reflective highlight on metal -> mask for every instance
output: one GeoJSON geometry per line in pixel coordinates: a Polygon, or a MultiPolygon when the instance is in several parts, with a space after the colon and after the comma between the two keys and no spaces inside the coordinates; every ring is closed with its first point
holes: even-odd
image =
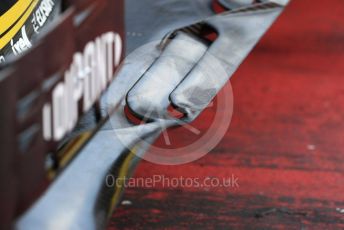
{"type": "MultiPolygon", "coordinates": [[[[107,97],[107,101],[102,101],[102,106],[112,113],[109,122],[99,131],[70,165],[61,174],[34,206],[17,221],[16,228],[21,229],[99,229],[104,228],[109,211],[116,205],[118,197],[112,198],[113,189],[105,186],[105,177],[109,172],[124,173],[121,169],[124,160],[131,155],[129,148],[138,151],[135,153],[138,157],[144,153],[165,128],[181,125],[181,122],[189,122],[195,119],[223,86],[245,58],[283,9],[282,5],[275,3],[265,2],[242,7],[216,16],[208,17],[208,11],[204,16],[203,20],[187,28],[197,28],[204,26],[209,26],[217,32],[218,36],[215,41],[209,44],[200,37],[183,32],[187,25],[196,18],[203,17],[199,15],[192,18],[186,15],[177,19],[180,21],[160,27],[172,31],[159,43],[154,43],[149,54],[144,53],[146,60],[142,62],[140,54],[124,63],[116,78],[110,87],[107,97]],[[127,106],[138,117],[147,122],[143,124],[135,125],[127,119],[123,109],[127,106]],[[172,119],[167,115],[167,107],[171,104],[186,115],[182,120],[172,119]],[[226,71],[217,73],[218,66],[208,65],[213,57],[219,60],[218,64],[226,71]],[[214,74],[212,79],[204,79],[200,73],[207,71],[214,74]],[[172,59],[177,54],[184,58],[179,60],[172,59]],[[121,124],[113,128],[112,124],[121,124]]],[[[145,37],[144,42],[161,39],[163,35],[161,31],[150,37],[145,37]]],[[[173,0],[167,2],[181,6],[189,6],[190,2],[173,0]]],[[[151,6],[157,4],[161,6],[162,1],[145,1],[150,10],[155,10],[151,6]]],[[[129,45],[129,50],[139,47],[139,43],[136,37],[129,45]]],[[[139,159],[134,158],[128,167],[133,168],[139,159]]],[[[154,13],[159,14],[159,6],[154,13]]],[[[130,15],[131,20],[135,20],[134,15],[130,15]]],[[[133,170],[127,169],[128,174],[133,170]]],[[[150,20],[157,20],[154,16],[150,20]]],[[[167,13],[166,17],[172,16],[167,13]]]]}
{"type": "MultiPolygon", "coordinates": [[[[218,37],[209,48],[192,72],[188,74],[187,78],[177,87],[171,95],[171,100],[173,104],[187,112],[194,119],[213,98],[239,66],[272,23],[282,11],[282,6],[272,3],[261,3],[249,7],[231,11],[204,21],[204,23],[214,28],[218,32],[218,37]],[[214,57],[219,60],[221,65],[225,68],[227,75],[217,76],[213,79],[202,79],[198,73],[205,70],[201,69],[209,63],[209,57],[214,57]],[[199,103],[189,96],[187,92],[194,91],[194,89],[201,90],[209,97],[203,99],[203,101],[199,103]]],[[[219,69],[215,67],[213,69],[219,69]]]]}

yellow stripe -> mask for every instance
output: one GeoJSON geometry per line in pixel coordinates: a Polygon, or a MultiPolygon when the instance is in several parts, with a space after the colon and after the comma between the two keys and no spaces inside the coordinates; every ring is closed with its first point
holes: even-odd
{"type": "Polygon", "coordinates": [[[68,143],[68,149],[65,153],[63,149],[62,151],[63,152],[63,156],[59,163],[59,166],[62,168],[66,166],[76,154],[81,148],[90,138],[92,135],[92,133],[90,132],[86,132],[82,134],[81,134],[76,141],[77,142],[73,142],[69,145],[68,143]]]}
{"type": "Polygon", "coordinates": [[[13,26],[11,30],[3,36],[0,40],[0,49],[1,49],[14,37],[24,24],[29,16],[30,16],[35,7],[38,3],[38,0],[33,0],[33,1],[29,8],[28,9],[18,22],[13,26]]]}
{"type": "Polygon", "coordinates": [[[2,34],[4,32],[14,24],[18,19],[25,11],[29,6],[32,2],[34,0],[28,1],[30,0],[20,0],[14,5],[0,17],[0,26],[1,24],[0,30],[0,34],[2,34]]]}
{"type": "MultiPolygon", "coordinates": [[[[118,177],[119,178],[123,179],[124,177],[128,176],[129,168],[130,168],[130,164],[135,156],[136,150],[136,148],[133,148],[125,160],[119,172],[118,177]]],[[[123,190],[125,185],[125,181],[121,180],[123,182],[115,191],[111,200],[110,205],[108,212],[108,218],[110,217],[119,201],[119,200],[121,197],[121,193],[123,190]]]]}
{"type": "MultiPolygon", "coordinates": [[[[69,143],[62,150],[57,153],[58,155],[62,154],[62,157],[59,161],[59,169],[61,169],[65,167],[72,159],[85,143],[91,138],[92,134],[91,132],[85,132],[78,137],[73,140],[69,143]]],[[[55,171],[57,170],[49,169],[47,175],[49,180],[53,180],[56,176],[57,172],[55,171]]]]}

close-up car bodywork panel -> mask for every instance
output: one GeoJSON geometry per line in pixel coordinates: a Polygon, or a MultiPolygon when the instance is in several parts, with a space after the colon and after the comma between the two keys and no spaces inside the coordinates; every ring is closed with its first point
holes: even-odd
{"type": "Polygon", "coordinates": [[[6,109],[1,112],[2,137],[1,152],[1,183],[7,185],[1,196],[3,225],[14,224],[17,229],[95,229],[105,227],[107,219],[116,206],[123,191],[118,188],[106,188],[104,179],[107,173],[113,172],[117,175],[130,175],[143,154],[162,132],[161,120],[164,128],[180,126],[181,120],[168,118],[167,109],[171,104],[184,114],[182,123],[192,122],[212,100],[285,7],[288,1],[183,1],[179,0],[163,1],[144,0],[140,1],[72,1],[55,2],[58,12],[37,35],[32,29],[29,34],[30,43],[21,54],[13,53],[12,45],[4,49],[1,71],[1,106],[6,109]],[[164,56],[180,56],[191,63],[184,62],[172,67],[178,73],[165,80],[166,87],[162,88],[155,84],[160,72],[173,70],[164,67],[164,56]],[[121,59],[146,43],[150,44],[145,52],[149,59],[143,60],[139,56],[131,55],[118,69],[121,59]],[[136,125],[126,118],[125,107],[137,118],[150,121],[144,124],[136,125]],[[224,71],[214,72],[208,64],[212,58],[216,59],[215,64],[222,67],[224,71]],[[201,100],[197,100],[187,92],[196,89],[200,92],[201,100]],[[213,79],[203,79],[198,72],[212,72],[213,79]],[[209,7],[215,2],[222,12],[216,13],[209,7]],[[124,126],[127,132],[120,133],[124,126]]]}

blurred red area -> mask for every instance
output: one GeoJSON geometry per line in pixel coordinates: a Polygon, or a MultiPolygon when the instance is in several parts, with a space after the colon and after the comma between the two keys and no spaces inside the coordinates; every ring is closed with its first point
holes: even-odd
{"type": "MultiPolygon", "coordinates": [[[[134,178],[149,178],[155,175],[163,175],[167,178],[187,177],[194,178],[214,177],[219,178],[229,178],[234,174],[238,179],[239,188],[196,188],[156,186],[152,188],[128,188],[123,199],[131,201],[119,207],[114,214],[107,229],[123,229],[158,227],[183,229],[191,226],[198,228],[257,228],[264,229],[274,227],[332,229],[344,228],[344,60],[344,0],[293,0],[282,15],[234,75],[231,81],[234,93],[234,112],[231,125],[226,135],[219,145],[206,156],[195,162],[179,166],[163,166],[141,161],[134,178]]],[[[213,115],[211,109],[201,116],[203,122],[213,115]]]]}

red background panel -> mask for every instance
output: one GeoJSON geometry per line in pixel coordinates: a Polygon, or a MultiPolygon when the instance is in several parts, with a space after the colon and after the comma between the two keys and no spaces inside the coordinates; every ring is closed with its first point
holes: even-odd
{"type": "MultiPolygon", "coordinates": [[[[209,177],[224,178],[231,177],[233,173],[238,179],[239,188],[177,188],[158,186],[151,188],[138,187],[127,189],[124,199],[129,201],[117,208],[107,229],[160,227],[169,228],[185,228],[191,226],[198,228],[268,228],[273,227],[333,229],[344,228],[344,213],[340,213],[344,206],[344,37],[344,0],[293,0],[282,15],[234,75],[231,81],[234,93],[234,112],[231,125],[226,135],[218,146],[206,156],[197,161],[179,166],[164,166],[142,161],[134,177],[150,178],[154,175],[164,175],[168,178],[180,177],[201,178],[209,177]]],[[[211,109],[202,117],[211,116],[211,109]]]]}

